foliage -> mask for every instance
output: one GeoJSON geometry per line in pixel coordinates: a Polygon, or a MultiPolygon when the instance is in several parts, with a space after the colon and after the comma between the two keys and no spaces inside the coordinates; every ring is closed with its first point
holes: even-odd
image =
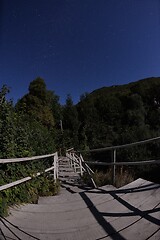
{"type": "Polygon", "coordinates": [[[73,147],[77,148],[79,144],[78,137],[79,122],[78,117],[78,113],[76,108],[73,104],[73,103],[72,99],[70,95],[67,96],[65,107],[64,105],[63,110],[63,131],[64,129],[63,135],[64,139],[63,140],[66,148],[69,148],[73,146],[73,147]]]}
{"type": "Polygon", "coordinates": [[[83,129],[83,134],[87,140],[87,145],[91,148],[97,148],[105,146],[109,146],[133,142],[159,135],[160,125],[159,118],[160,111],[159,106],[160,102],[158,94],[160,90],[160,78],[152,78],[143,80],[137,82],[119,86],[108,87],[96,90],[90,94],[89,94],[77,104],[76,108],[77,107],[80,124],[80,129],[83,129]]]}
{"type": "MultiPolygon", "coordinates": [[[[93,176],[93,178],[95,182],[98,187],[106,185],[113,185],[113,172],[111,168],[107,169],[109,170],[98,171],[96,170],[93,176]]],[[[117,187],[118,188],[123,186],[133,181],[134,181],[133,171],[128,171],[127,169],[123,169],[123,167],[122,167],[118,169],[117,168],[116,175],[115,187],[117,187]]]]}
{"type": "Polygon", "coordinates": [[[58,107],[58,97],[55,96],[53,92],[49,91],[46,89],[46,85],[43,79],[39,77],[38,77],[30,83],[29,88],[29,93],[27,94],[21,99],[17,102],[16,107],[17,111],[20,112],[25,113],[32,117],[34,119],[46,126],[50,129],[50,128],[54,127],[55,123],[55,119],[53,113],[53,106],[58,107]]]}
{"type": "MultiPolygon", "coordinates": [[[[6,96],[9,91],[8,87],[4,85],[0,90],[0,158],[24,157],[52,153],[59,149],[59,153],[64,153],[66,148],[72,147],[85,150],[129,143],[160,136],[160,78],[151,78],[120,86],[105,87],[86,94],[82,95],[78,104],[74,105],[71,95],[67,96],[65,105],[61,106],[59,102],[59,97],[52,91],[47,89],[45,82],[42,78],[38,77],[30,83],[28,93],[19,100],[14,107],[13,101],[7,100],[6,96]]],[[[38,180],[33,179],[31,183],[27,183],[0,193],[0,212],[5,213],[7,206],[16,202],[30,200],[36,203],[38,194],[47,195],[56,191],[57,187],[47,175],[38,180]]],[[[2,185],[6,183],[42,170],[44,167],[49,166],[47,161],[36,162],[25,164],[8,164],[0,166],[0,184],[2,185]]],[[[130,161],[152,159],[159,159],[159,142],[140,146],[117,150],[117,161],[130,161]]],[[[160,166],[134,167],[134,176],[147,176],[149,180],[153,180],[152,176],[158,176],[160,166]]],[[[87,155],[87,158],[92,158],[92,160],[111,161],[111,153],[104,153],[87,155]]],[[[108,172],[105,177],[99,177],[100,185],[104,179],[110,182],[108,172]]],[[[121,176],[129,178],[126,173],[121,176]]]]}
{"type": "MultiPolygon", "coordinates": [[[[80,123],[79,132],[79,140],[81,149],[88,149],[99,148],[108,146],[121,145],[155,137],[160,135],[160,99],[159,95],[160,89],[160,78],[149,78],[137,82],[119,86],[106,87],[96,90],[82,99],[77,105],[78,114],[80,123]]],[[[159,159],[160,155],[158,150],[159,144],[158,142],[149,144],[132,148],[117,150],[117,161],[139,161],[153,159],[159,159]]],[[[142,166],[143,167],[135,167],[134,170],[136,176],[145,176],[145,178],[158,181],[158,171],[156,171],[156,178],[154,169],[150,166],[146,167],[142,166]]],[[[109,157],[109,152],[105,152],[101,153],[97,153],[91,154],[92,160],[111,161],[111,153],[109,157]]],[[[156,166],[160,171],[160,165],[156,166]]]]}
{"type": "MultiPolygon", "coordinates": [[[[52,153],[56,151],[55,134],[56,131],[53,122],[53,110],[51,107],[51,97],[56,106],[56,100],[53,96],[51,92],[47,92],[43,80],[39,79],[32,82],[29,87],[30,93],[19,101],[15,107],[11,101],[6,99],[6,94],[9,92],[6,86],[0,90],[0,158],[26,157],[31,156],[52,153]],[[46,99],[49,93],[50,102],[46,99]],[[28,100],[33,100],[33,104],[28,100]],[[44,107],[46,102],[46,108],[44,107]]],[[[58,184],[54,183],[53,179],[50,179],[47,175],[37,178],[36,178],[31,181],[1,192],[0,195],[0,214],[7,214],[7,207],[13,204],[23,202],[37,202],[39,195],[54,195],[58,190],[58,184]]],[[[0,185],[2,185],[18,180],[27,176],[31,176],[39,171],[42,172],[45,168],[50,167],[53,160],[45,160],[22,163],[2,164],[0,166],[0,185]]]]}
{"type": "Polygon", "coordinates": [[[41,196],[56,195],[59,191],[59,182],[55,183],[53,179],[51,179],[47,176],[44,176],[44,175],[30,181],[6,190],[0,192],[0,215],[7,215],[8,206],[11,206],[15,204],[26,203],[32,203],[36,204],[38,201],[39,196],[41,196]]]}

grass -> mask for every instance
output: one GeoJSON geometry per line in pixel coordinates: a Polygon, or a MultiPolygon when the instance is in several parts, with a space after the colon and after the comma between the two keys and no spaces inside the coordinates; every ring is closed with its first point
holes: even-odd
{"type": "MultiPolygon", "coordinates": [[[[95,171],[93,178],[95,182],[98,187],[105,185],[113,185],[113,172],[111,168],[105,171],[95,171]]],[[[123,186],[133,181],[134,181],[134,177],[132,173],[127,170],[125,170],[122,168],[118,169],[117,169],[116,173],[115,186],[116,187],[118,188],[123,186]]]]}

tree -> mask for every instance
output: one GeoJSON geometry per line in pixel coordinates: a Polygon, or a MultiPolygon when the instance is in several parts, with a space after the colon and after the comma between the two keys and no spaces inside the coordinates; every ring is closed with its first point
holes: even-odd
{"type": "Polygon", "coordinates": [[[9,93],[9,88],[5,85],[3,85],[0,91],[0,106],[5,102],[6,98],[6,94],[9,93]]]}
{"type": "Polygon", "coordinates": [[[47,94],[47,103],[50,108],[52,112],[53,117],[54,115],[55,124],[58,125],[60,120],[61,118],[62,120],[62,107],[59,102],[59,96],[58,96],[53,92],[55,91],[49,91],[48,89],[47,94]]]}
{"type": "Polygon", "coordinates": [[[15,116],[14,109],[12,101],[7,101],[6,98],[6,94],[9,93],[9,89],[5,85],[1,88],[0,93],[0,156],[1,158],[14,157],[15,155],[15,144],[14,140],[16,128],[15,130],[15,116]]]}
{"type": "Polygon", "coordinates": [[[55,123],[55,120],[53,115],[50,97],[51,96],[51,92],[46,89],[46,85],[43,79],[39,77],[38,77],[30,83],[29,88],[29,93],[27,94],[21,99],[17,102],[16,107],[17,111],[20,112],[27,114],[32,118],[36,120],[49,128],[50,128],[54,127],[55,123]]]}
{"type": "Polygon", "coordinates": [[[142,98],[139,94],[133,94],[129,96],[126,96],[123,100],[124,111],[123,118],[123,123],[125,123],[125,125],[133,126],[140,126],[145,125],[145,120],[146,112],[142,98]]]}
{"type": "Polygon", "coordinates": [[[78,113],[76,108],[73,104],[72,98],[69,94],[66,99],[66,103],[63,109],[63,125],[64,131],[65,143],[66,147],[70,147],[72,146],[77,147],[78,145],[78,132],[79,126],[78,113]]]}
{"type": "Polygon", "coordinates": [[[38,77],[30,83],[29,88],[29,94],[33,96],[36,96],[44,102],[46,101],[46,91],[47,93],[46,85],[43,79],[39,77],[38,77]]]}

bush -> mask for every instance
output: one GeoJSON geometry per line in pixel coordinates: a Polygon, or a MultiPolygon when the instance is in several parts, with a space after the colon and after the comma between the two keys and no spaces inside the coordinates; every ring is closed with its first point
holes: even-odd
{"type": "Polygon", "coordinates": [[[59,181],[55,182],[54,179],[45,174],[45,176],[41,176],[33,179],[30,181],[14,187],[0,192],[0,215],[5,216],[8,214],[8,209],[9,207],[14,205],[18,205],[22,203],[30,203],[37,204],[39,196],[44,196],[55,195],[59,192],[60,186],[59,181]]]}
{"type": "MultiPolygon", "coordinates": [[[[93,176],[93,178],[95,182],[98,187],[106,185],[113,185],[113,173],[111,168],[106,171],[107,172],[101,171],[96,171],[93,176]]],[[[117,169],[116,174],[116,178],[115,187],[119,188],[133,181],[134,181],[134,177],[133,177],[132,173],[127,170],[123,170],[123,168],[119,169],[117,169]]]]}

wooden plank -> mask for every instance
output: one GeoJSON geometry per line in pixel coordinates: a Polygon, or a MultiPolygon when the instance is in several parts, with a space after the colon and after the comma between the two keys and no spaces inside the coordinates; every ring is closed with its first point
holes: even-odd
{"type": "Polygon", "coordinates": [[[31,157],[22,158],[18,158],[6,159],[0,159],[0,163],[5,164],[6,163],[10,163],[21,162],[30,161],[42,159],[51,157],[56,156],[57,153],[53,153],[53,154],[44,155],[31,157]]]}
{"type": "Polygon", "coordinates": [[[123,165],[140,165],[155,164],[159,164],[160,162],[160,160],[146,160],[148,161],[143,161],[127,162],[117,162],[113,163],[113,162],[108,163],[104,162],[92,161],[86,161],[84,162],[90,165],[102,165],[107,166],[120,165],[118,166],[123,165]]]}
{"type": "Polygon", "coordinates": [[[117,149],[125,148],[134,146],[138,145],[145,144],[155,141],[160,140],[160,137],[157,137],[153,138],[137,142],[127,144],[114,146],[102,148],[97,149],[87,150],[75,151],[78,152],[100,152],[112,150],[117,149]]]}
{"type": "Polygon", "coordinates": [[[6,184],[2,186],[0,186],[0,191],[5,190],[12,187],[16,186],[20,184],[28,181],[34,178],[35,177],[37,177],[41,175],[45,172],[48,172],[54,169],[54,166],[53,166],[49,168],[48,168],[42,173],[39,172],[32,176],[33,177],[29,176],[24,178],[13,182],[8,184],[6,184]]]}
{"type": "Polygon", "coordinates": [[[12,187],[20,184],[30,180],[33,178],[31,177],[25,177],[25,178],[18,180],[8,184],[6,184],[2,186],[0,186],[0,191],[5,190],[12,187]]]}

